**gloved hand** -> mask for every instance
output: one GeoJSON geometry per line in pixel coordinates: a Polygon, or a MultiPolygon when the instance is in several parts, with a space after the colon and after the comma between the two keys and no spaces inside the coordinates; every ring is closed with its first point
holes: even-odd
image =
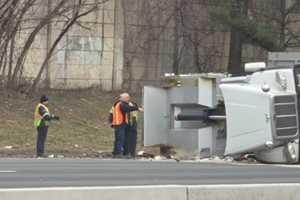
{"type": "Polygon", "coordinates": [[[52,120],[57,120],[57,121],[61,119],[57,116],[53,115],[51,116],[52,120]]]}
{"type": "Polygon", "coordinates": [[[58,116],[54,116],[54,120],[55,120],[59,121],[60,119],[60,117],[58,116]]]}

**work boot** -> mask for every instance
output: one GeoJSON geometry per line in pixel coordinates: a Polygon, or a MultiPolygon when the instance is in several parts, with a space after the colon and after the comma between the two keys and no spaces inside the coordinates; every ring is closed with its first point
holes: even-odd
{"type": "Polygon", "coordinates": [[[132,157],[129,153],[128,155],[124,155],[124,158],[127,159],[131,159],[132,157]]]}
{"type": "Polygon", "coordinates": [[[123,159],[125,157],[121,154],[115,154],[117,155],[113,155],[113,158],[119,159],[123,159]]]}

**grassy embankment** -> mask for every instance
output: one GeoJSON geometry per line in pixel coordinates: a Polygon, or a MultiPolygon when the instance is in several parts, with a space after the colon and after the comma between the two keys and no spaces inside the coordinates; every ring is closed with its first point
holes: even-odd
{"type": "MultiPolygon", "coordinates": [[[[49,109],[52,113],[61,117],[61,122],[52,123],[50,127],[46,144],[46,154],[63,155],[69,157],[98,157],[104,152],[110,152],[112,148],[113,138],[113,131],[107,123],[107,119],[108,111],[118,95],[116,94],[101,92],[92,90],[86,91],[52,91],[48,93],[50,101],[49,109]]],[[[31,157],[35,155],[36,131],[33,126],[33,114],[34,108],[39,99],[40,94],[35,98],[30,98],[17,94],[4,95],[3,93],[0,93],[0,156],[20,156],[31,157]]],[[[139,100],[139,97],[133,99],[139,100]]]]}

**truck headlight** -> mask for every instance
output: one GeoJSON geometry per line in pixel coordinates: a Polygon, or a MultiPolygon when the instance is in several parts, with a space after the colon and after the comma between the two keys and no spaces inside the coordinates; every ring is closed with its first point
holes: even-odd
{"type": "Polygon", "coordinates": [[[279,73],[281,72],[276,72],[276,80],[277,82],[283,90],[286,90],[287,88],[287,77],[283,74],[279,73]]]}
{"type": "Polygon", "coordinates": [[[266,141],[265,146],[268,148],[272,148],[274,144],[272,141],[266,141]]]}
{"type": "Polygon", "coordinates": [[[261,88],[263,92],[269,92],[270,90],[270,86],[268,84],[264,83],[261,88]]]}
{"type": "Polygon", "coordinates": [[[288,143],[286,147],[287,153],[287,155],[290,161],[295,161],[297,160],[297,156],[295,148],[294,143],[288,143]]]}

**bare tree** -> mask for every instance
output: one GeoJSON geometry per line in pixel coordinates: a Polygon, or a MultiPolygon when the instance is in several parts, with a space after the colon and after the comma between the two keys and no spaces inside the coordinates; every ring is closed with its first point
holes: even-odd
{"type": "Polygon", "coordinates": [[[88,0],[58,0],[52,1],[50,5],[44,1],[38,0],[7,0],[0,4],[0,69],[2,73],[1,79],[3,84],[8,88],[16,89],[20,85],[20,81],[22,77],[23,68],[30,50],[37,37],[48,25],[57,21],[63,21],[64,24],[59,33],[50,47],[44,60],[31,86],[29,91],[33,92],[36,88],[39,82],[49,60],[52,56],[58,44],[69,30],[72,27],[76,25],[81,25],[79,19],[98,9],[100,5],[105,3],[110,0],[96,0],[92,1],[88,0]],[[43,12],[45,6],[50,6],[47,13],[43,12]],[[22,36],[20,39],[20,33],[22,36]]]}
{"type": "Polygon", "coordinates": [[[142,78],[146,79],[149,74],[149,68],[155,69],[158,77],[160,76],[159,72],[160,68],[159,63],[160,57],[161,45],[162,36],[166,30],[170,22],[173,18],[174,14],[173,10],[171,8],[172,2],[167,1],[145,0],[141,0],[139,1],[135,1],[135,3],[138,8],[135,12],[135,17],[137,24],[132,24],[128,19],[133,19],[133,13],[130,9],[131,5],[127,5],[126,1],[122,1],[123,18],[124,32],[124,47],[125,45],[124,54],[124,77],[125,75],[123,86],[128,89],[132,89],[132,80],[136,79],[133,75],[133,64],[137,61],[141,61],[144,68],[144,72],[142,78]],[[170,14],[164,15],[164,19],[159,18],[164,14],[170,10],[171,10],[170,14]],[[154,63],[153,62],[153,56],[155,56],[154,63]]]}
{"type": "Polygon", "coordinates": [[[207,14],[205,19],[201,16],[205,15],[212,5],[205,2],[198,2],[198,4],[192,3],[187,0],[182,0],[181,11],[181,22],[183,33],[181,34],[186,44],[182,45],[182,51],[192,51],[192,56],[194,71],[186,71],[189,72],[200,72],[217,71],[222,67],[218,66],[218,61],[220,58],[220,52],[224,50],[223,43],[218,43],[221,41],[216,41],[216,37],[219,37],[224,34],[220,29],[220,27],[215,24],[212,18],[207,14]]]}
{"type": "Polygon", "coordinates": [[[156,75],[156,81],[165,72],[176,73],[174,74],[185,73],[214,71],[221,68],[218,65],[220,59],[220,55],[223,50],[223,44],[219,44],[214,41],[214,35],[218,30],[210,17],[204,19],[198,11],[205,12],[210,5],[202,5],[196,1],[184,0],[165,1],[149,0],[136,0],[134,5],[127,5],[126,1],[122,1],[122,7],[124,18],[124,38],[125,42],[124,57],[124,84],[126,88],[131,89],[132,81],[140,81],[142,86],[144,81],[149,80],[149,74],[156,75]],[[132,65],[136,62],[143,67],[144,72],[142,77],[138,80],[132,74],[136,68],[132,65]],[[136,16],[136,22],[134,23],[129,19],[135,19],[132,17],[133,11],[136,16]],[[137,7],[137,10],[132,11],[131,7],[137,7]],[[143,58],[141,62],[139,57],[143,58]]]}
{"type": "Polygon", "coordinates": [[[284,51],[288,48],[292,48],[291,49],[300,47],[300,32],[299,28],[300,22],[299,17],[300,5],[300,1],[291,0],[293,1],[281,0],[277,1],[273,0],[269,0],[268,3],[273,6],[270,12],[270,7],[262,5],[258,3],[253,5],[250,10],[249,10],[255,20],[262,20],[266,23],[271,24],[273,28],[272,29],[275,33],[274,42],[277,49],[274,50],[279,50],[284,51]]]}
{"type": "Polygon", "coordinates": [[[231,30],[230,60],[228,66],[228,71],[234,73],[243,71],[241,64],[242,57],[243,43],[250,43],[266,50],[267,51],[279,51],[292,50],[300,47],[300,31],[298,27],[300,26],[299,14],[300,8],[300,1],[294,0],[289,1],[285,0],[266,0],[262,1],[256,0],[228,0],[220,3],[221,9],[216,10],[212,13],[220,23],[228,26],[231,30]]]}

